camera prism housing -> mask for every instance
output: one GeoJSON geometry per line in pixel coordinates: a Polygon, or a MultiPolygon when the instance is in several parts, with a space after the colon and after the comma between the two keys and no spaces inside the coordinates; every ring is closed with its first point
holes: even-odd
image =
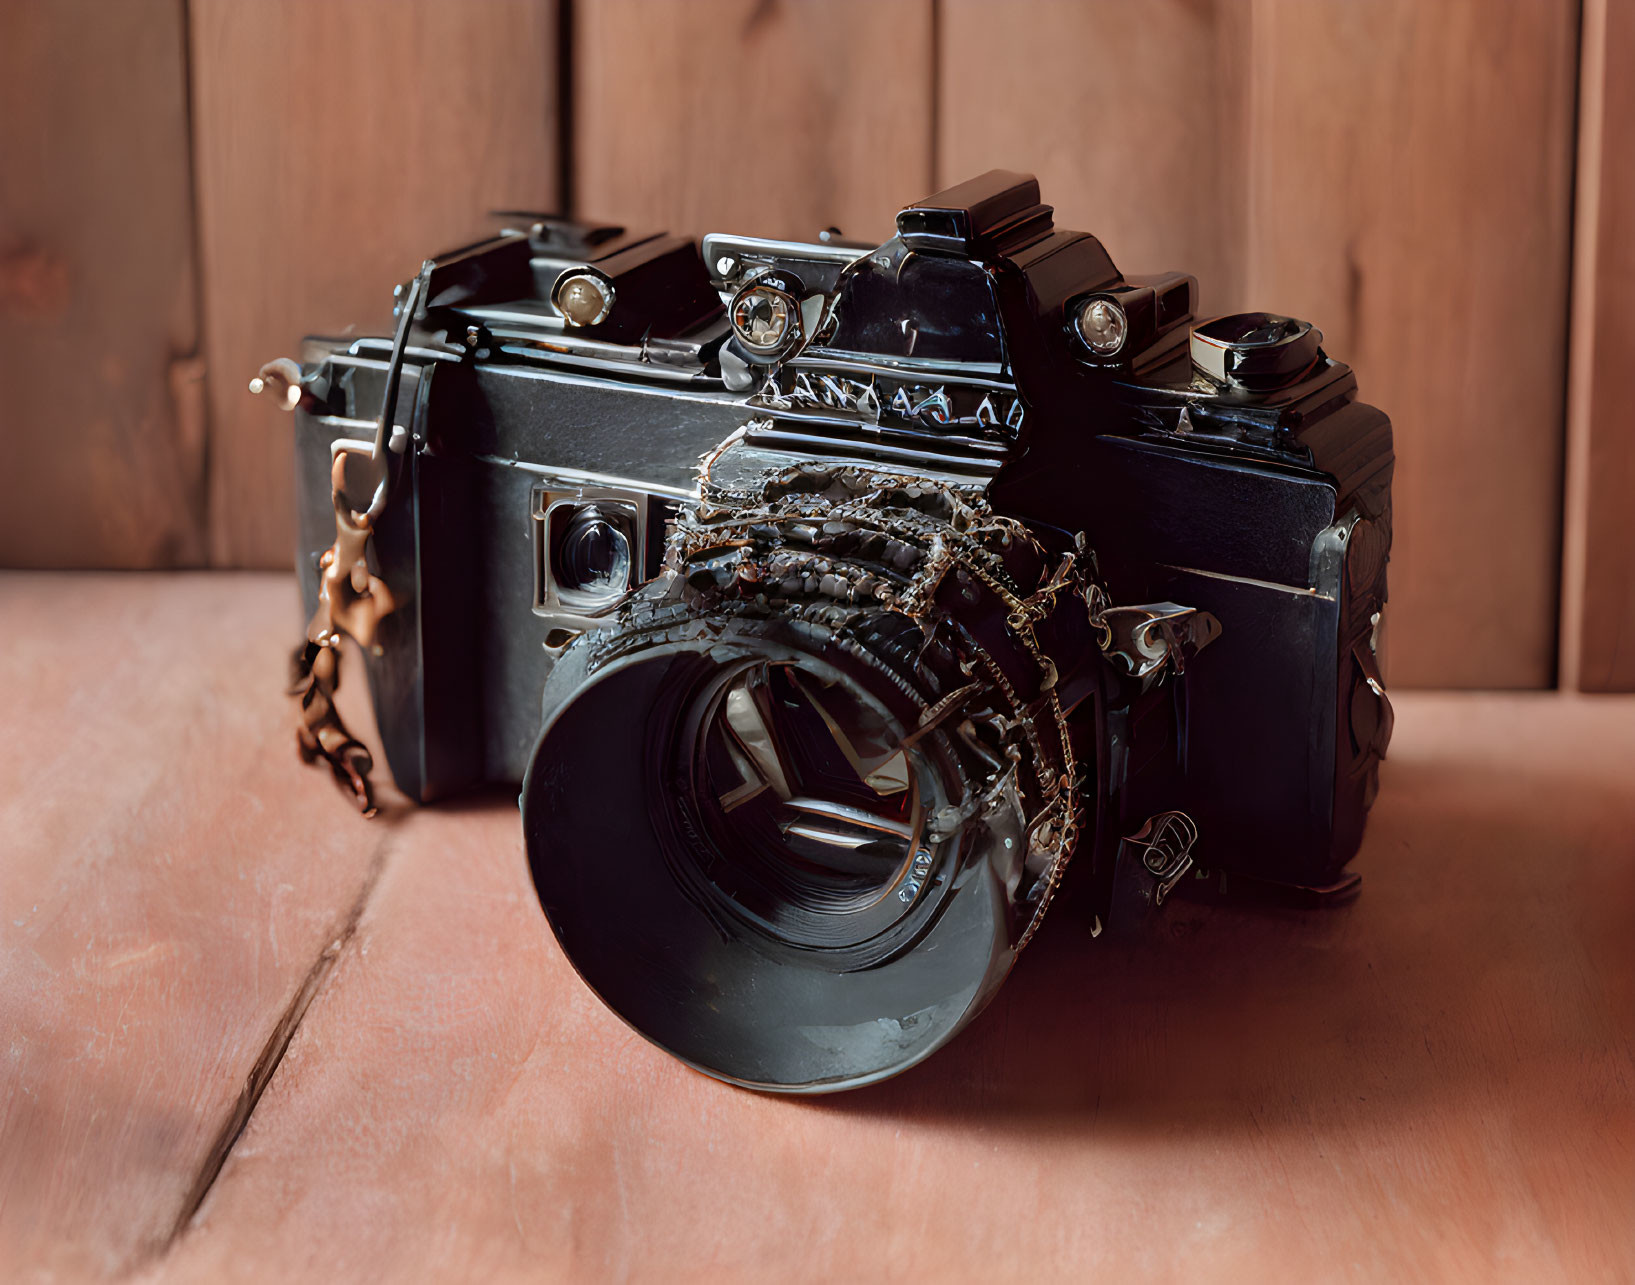
{"type": "Polygon", "coordinates": [[[501,215],[493,236],[434,260],[401,300],[401,337],[306,341],[296,414],[300,580],[314,611],[336,519],[337,453],[383,405],[392,442],[367,556],[391,599],[365,663],[386,759],[401,791],[426,803],[485,782],[520,782],[529,857],[547,918],[580,974],[623,1018],[693,1066],[751,1087],[812,1092],[870,1082],[929,1055],[978,1011],[1033,933],[1071,859],[1096,915],[1107,913],[1120,854],[1143,864],[1161,897],[1191,863],[1319,893],[1346,882],[1392,728],[1379,657],[1391,530],[1392,430],[1308,323],[1266,313],[1199,321],[1191,276],[1124,277],[1094,236],[1056,228],[1032,178],[995,171],[905,208],[885,244],[652,235],[540,215],[501,215]]]}

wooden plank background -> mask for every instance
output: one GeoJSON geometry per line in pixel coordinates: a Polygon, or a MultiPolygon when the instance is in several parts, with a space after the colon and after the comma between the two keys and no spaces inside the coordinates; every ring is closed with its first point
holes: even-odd
{"type": "Polygon", "coordinates": [[[1325,330],[1329,352],[1356,364],[1363,394],[1393,416],[1398,463],[1393,492],[1396,543],[1390,577],[1393,681],[1415,686],[1534,687],[1552,683],[1556,651],[1577,25],[1572,3],[1389,0],[1363,5],[1276,2],[1256,3],[1251,51],[1248,293],[1259,305],[1311,319],[1325,330]]]}
{"type": "Polygon", "coordinates": [[[0,1030],[6,1033],[5,1073],[0,1078],[0,1278],[100,1281],[125,1276],[165,1251],[234,1119],[253,1104],[252,1087],[273,1068],[271,1034],[321,971],[327,947],[347,935],[348,911],[370,888],[375,855],[392,839],[391,825],[361,833],[340,810],[291,805],[288,790],[326,788],[294,755],[287,710],[250,692],[272,693],[287,663],[288,591],[269,577],[177,576],[0,577],[0,688],[6,692],[6,736],[0,739],[0,924],[0,1030]]]}
{"type": "Polygon", "coordinates": [[[932,0],[830,0],[822,5],[781,0],[710,0],[682,5],[656,0],[599,0],[573,10],[573,202],[583,214],[633,225],[650,224],[698,233],[725,231],[809,239],[827,225],[866,239],[890,236],[897,208],[932,188],[932,0]]]}
{"type": "Polygon", "coordinates": [[[204,427],[196,350],[198,329],[190,189],[184,8],[181,0],[7,0],[0,8],[0,494],[0,564],[37,567],[189,565],[204,560],[204,427]]]}
{"type": "Polygon", "coordinates": [[[466,241],[490,208],[551,208],[556,203],[556,7],[552,0],[492,0],[475,9],[432,0],[191,0],[194,120],[211,423],[209,459],[211,558],[216,566],[285,566],[292,556],[293,492],[289,423],[274,407],[248,398],[244,386],[263,361],[291,353],[302,334],[390,327],[391,286],[412,276],[425,256],[466,241]]]}
{"type": "MultiPolygon", "coordinates": [[[[1601,65],[1631,19],[1581,23],[1577,0],[1495,7],[1478,0],[1158,0],[1138,6],[1107,0],[695,0],[493,0],[459,8],[425,0],[143,0],[96,24],[38,0],[6,7],[5,175],[41,174],[37,187],[0,178],[0,380],[25,390],[0,411],[0,463],[29,484],[0,520],[0,564],[287,566],[290,540],[289,440],[280,417],[242,392],[260,361],[293,350],[303,331],[383,326],[390,287],[429,253],[465,239],[488,207],[569,204],[580,214],[685,230],[883,236],[899,204],[994,164],[1037,171],[1062,224],[1095,230],[1127,271],[1185,268],[1201,277],[1205,308],[1267,307],[1311,318],[1396,424],[1399,455],[1391,636],[1392,681],[1405,686],[1550,687],[1561,651],[1569,683],[1635,688],[1635,571],[1613,519],[1635,465],[1611,383],[1635,346],[1618,304],[1631,277],[1629,177],[1608,161],[1595,190],[1596,257],[1586,262],[1584,187],[1574,241],[1575,119],[1582,69],[1601,65]],[[1570,333],[1573,350],[1579,484],[1563,487],[1570,333]],[[94,369],[141,372],[123,399],[90,377],[94,369]],[[132,135],[123,149],[104,145],[109,127],[132,135]],[[191,101],[191,164],[180,126],[191,101]],[[53,449],[69,427],[78,452],[53,449]]],[[[1613,75],[1599,114],[1576,113],[1608,159],[1628,147],[1631,92],[1613,75]]]]}
{"type": "Polygon", "coordinates": [[[1585,0],[1578,223],[1573,330],[1575,337],[1569,399],[1570,431],[1563,630],[1563,678],[1572,686],[1591,691],[1635,691],[1635,544],[1629,531],[1629,497],[1635,493],[1635,425],[1626,390],[1635,350],[1635,176],[1635,86],[1629,71],[1635,64],[1635,7],[1622,0],[1585,0]]]}

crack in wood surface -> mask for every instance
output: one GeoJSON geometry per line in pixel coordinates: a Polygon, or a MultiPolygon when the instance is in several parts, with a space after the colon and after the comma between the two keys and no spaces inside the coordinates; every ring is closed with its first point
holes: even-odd
{"type": "Polygon", "coordinates": [[[311,1006],[355,932],[385,867],[389,836],[377,843],[367,874],[349,910],[298,986],[263,1046],[232,1109],[209,1147],[174,1223],[158,1252],[162,1255],[175,1246],[205,1202],[233,1150],[246,1128],[311,1006]]]}

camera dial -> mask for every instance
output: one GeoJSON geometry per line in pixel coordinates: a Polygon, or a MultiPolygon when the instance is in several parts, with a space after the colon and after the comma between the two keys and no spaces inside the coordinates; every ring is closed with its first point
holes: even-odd
{"type": "Polygon", "coordinates": [[[1305,376],[1322,359],[1322,333],[1309,323],[1281,315],[1265,313],[1243,313],[1220,317],[1193,328],[1190,345],[1193,364],[1215,382],[1231,387],[1262,391],[1287,386],[1305,376]]]}
{"type": "Polygon", "coordinates": [[[752,359],[770,360],[783,354],[800,342],[804,328],[801,302],[804,292],[803,284],[791,274],[768,271],[755,275],[741,287],[731,300],[729,314],[735,337],[752,359]]]}

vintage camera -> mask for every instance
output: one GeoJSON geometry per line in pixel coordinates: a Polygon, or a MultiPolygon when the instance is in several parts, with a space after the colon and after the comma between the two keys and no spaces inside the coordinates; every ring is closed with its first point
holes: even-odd
{"type": "Polygon", "coordinates": [[[1197,322],[1191,276],[1123,277],[1094,236],[1057,229],[1033,178],[995,171],[905,208],[884,244],[653,235],[535,215],[501,216],[495,236],[430,262],[399,294],[395,337],[307,341],[302,364],[274,363],[260,378],[296,410],[301,576],[313,622],[304,656],[305,745],[363,793],[368,756],[333,717],[334,647],[342,633],[361,638],[385,755],[400,790],[424,802],[485,782],[519,782],[528,859],[547,919],[582,978],[635,1029],[702,1071],[752,1088],[816,1092],[868,1083],[913,1064],[946,1042],[992,994],[1031,937],[1072,857],[1086,915],[1106,916],[1121,860],[1157,903],[1194,864],[1321,897],[1345,889],[1392,725],[1378,658],[1391,531],[1392,430],[1307,323],[1260,313],[1197,322]]]}

